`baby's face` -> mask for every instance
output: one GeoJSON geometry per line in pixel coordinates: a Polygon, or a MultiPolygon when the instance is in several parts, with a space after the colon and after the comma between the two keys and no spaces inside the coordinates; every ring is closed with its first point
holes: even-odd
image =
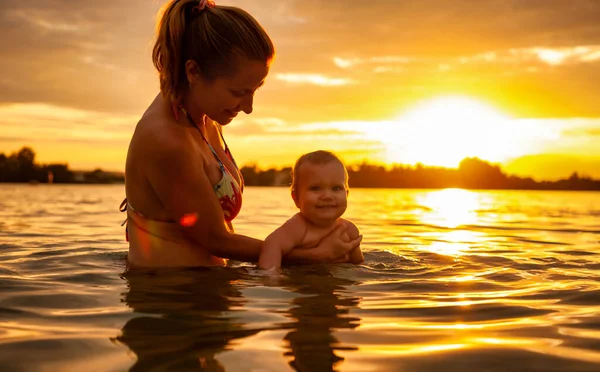
{"type": "Polygon", "coordinates": [[[324,164],[316,164],[305,163],[301,165],[296,176],[298,181],[295,191],[293,195],[296,205],[304,216],[306,218],[316,225],[324,227],[334,223],[345,211],[347,207],[347,200],[348,190],[346,187],[346,174],[343,166],[336,162],[331,162],[324,164]]]}

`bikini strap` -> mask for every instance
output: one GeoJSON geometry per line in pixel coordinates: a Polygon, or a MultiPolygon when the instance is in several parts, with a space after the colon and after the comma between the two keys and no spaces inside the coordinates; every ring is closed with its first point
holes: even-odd
{"type": "Polygon", "coordinates": [[[222,132],[222,128],[220,125],[218,128],[218,131],[223,142],[225,147],[224,152],[225,150],[225,152],[233,163],[236,168],[239,169],[239,168],[234,158],[233,157],[225,139],[222,132]]]}
{"type": "Polygon", "coordinates": [[[183,107],[183,106],[180,105],[176,107],[179,108],[185,115],[194,128],[196,128],[210,149],[218,163],[219,163],[220,167],[223,171],[225,170],[225,166],[224,165],[218,156],[216,152],[212,146],[209,142],[204,134],[198,125],[191,116],[183,107]]]}
{"type": "Polygon", "coordinates": [[[124,199],[120,205],[119,208],[120,212],[124,212],[127,211],[128,203],[127,198],[124,198],[124,199]]]}
{"type": "MultiPolygon", "coordinates": [[[[119,211],[122,212],[126,212],[129,206],[129,209],[132,209],[128,204],[127,198],[124,198],[124,199],[120,205],[119,207],[119,211]]],[[[121,226],[124,226],[127,222],[127,217],[121,224],[121,226]]]]}
{"type": "MultiPolygon", "coordinates": [[[[128,204],[127,198],[124,198],[124,199],[120,205],[119,208],[120,212],[126,212],[128,208],[133,210],[128,204]]],[[[125,238],[128,243],[129,241],[128,226],[126,226],[125,231],[125,238]]],[[[128,218],[124,218],[126,219],[121,223],[121,226],[123,226],[127,224],[128,218]]]]}

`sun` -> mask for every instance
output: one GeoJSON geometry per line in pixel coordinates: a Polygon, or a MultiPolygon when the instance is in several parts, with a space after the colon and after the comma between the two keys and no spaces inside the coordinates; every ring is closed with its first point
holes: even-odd
{"type": "Polygon", "coordinates": [[[485,160],[495,162],[503,161],[520,152],[519,143],[515,140],[514,126],[509,124],[511,119],[489,105],[469,97],[449,96],[426,101],[412,108],[394,120],[388,122],[376,135],[385,146],[386,151],[385,160],[389,163],[415,164],[419,163],[432,166],[457,167],[461,160],[467,157],[478,157],[485,160]]]}

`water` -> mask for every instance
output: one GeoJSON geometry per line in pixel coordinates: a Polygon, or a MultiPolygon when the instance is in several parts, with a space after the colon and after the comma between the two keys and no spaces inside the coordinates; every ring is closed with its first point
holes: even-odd
{"type": "MultiPolygon", "coordinates": [[[[280,278],[269,278],[249,264],[236,263],[229,268],[126,272],[125,260],[126,247],[117,209],[124,192],[122,185],[5,185],[0,185],[0,369],[4,371],[35,370],[121,371],[125,370],[300,371],[599,371],[600,363],[600,193],[437,190],[351,190],[347,216],[358,225],[365,237],[363,245],[367,262],[361,266],[324,264],[286,269],[280,278]]],[[[273,188],[247,188],[243,213],[236,219],[238,232],[263,238],[295,210],[286,189],[273,188]]]]}

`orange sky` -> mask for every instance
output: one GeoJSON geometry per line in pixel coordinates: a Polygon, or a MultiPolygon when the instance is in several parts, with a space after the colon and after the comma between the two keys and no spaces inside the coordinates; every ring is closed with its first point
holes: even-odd
{"type": "MultiPolygon", "coordinates": [[[[239,117],[225,129],[226,138],[239,163],[264,167],[290,165],[300,154],[317,149],[333,149],[349,163],[364,161],[455,165],[462,156],[477,156],[500,164],[511,173],[549,179],[566,176],[574,171],[600,178],[600,1],[572,0],[537,0],[517,1],[495,0],[332,1],[314,0],[217,0],[218,4],[241,5],[262,23],[276,44],[277,57],[265,86],[256,94],[254,114],[239,117]]],[[[27,144],[37,151],[39,162],[68,162],[72,168],[123,170],[128,142],[139,116],[158,92],[158,82],[150,57],[156,12],[164,1],[135,0],[73,1],[4,0],[0,14],[0,152],[10,153],[27,144]]]]}

